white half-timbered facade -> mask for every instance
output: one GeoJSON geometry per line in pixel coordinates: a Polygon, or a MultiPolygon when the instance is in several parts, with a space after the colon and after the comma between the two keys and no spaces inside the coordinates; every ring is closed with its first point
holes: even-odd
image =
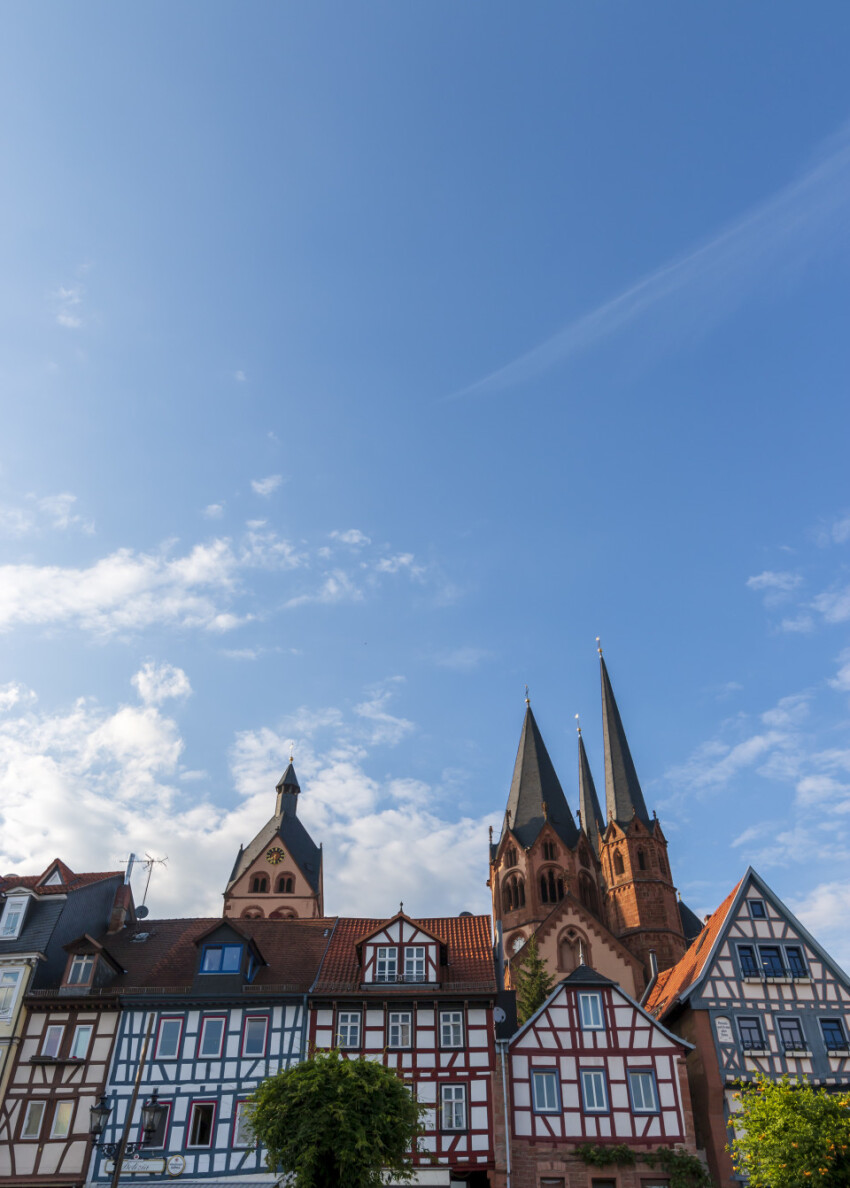
{"type": "Polygon", "coordinates": [[[701,1144],[705,1145],[720,1183],[735,1181],[725,1145],[729,1141],[736,1086],[759,1072],[777,1078],[787,1073],[833,1090],[850,1088],[850,980],[755,871],[751,869],[711,917],[680,963],[660,976],[647,1006],[660,1020],[698,1045],[691,1066],[692,1093],[700,1108],[701,1144]]]}
{"type": "Polygon", "coordinates": [[[428,1106],[418,1165],[420,1184],[448,1185],[460,1177],[472,1188],[484,1188],[494,1163],[493,1127],[495,1054],[493,1020],[496,986],[488,918],[479,915],[414,921],[401,913],[388,921],[339,918],[310,1002],[310,1046],[314,1049],[340,1048],[354,1056],[379,1060],[398,1071],[421,1103],[428,1106]]]}
{"type": "Polygon", "coordinates": [[[661,1026],[613,982],[583,965],[558,986],[544,1005],[516,1034],[509,1045],[512,1139],[515,1144],[559,1145],[565,1155],[567,1145],[608,1143],[650,1147],[692,1144],[692,1126],[684,1057],[689,1046],[661,1026]]]}

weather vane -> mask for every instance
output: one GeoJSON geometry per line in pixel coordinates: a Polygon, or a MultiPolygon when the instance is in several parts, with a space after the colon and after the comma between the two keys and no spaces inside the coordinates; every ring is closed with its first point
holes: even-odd
{"type": "Polygon", "coordinates": [[[530,706],[529,692],[529,688],[528,684],[525,684],[525,704],[530,706]]]}
{"type": "Polygon", "coordinates": [[[601,644],[601,640],[599,636],[596,637],[597,649],[598,653],[601,657],[603,654],[601,644]]]}
{"type": "Polygon", "coordinates": [[[577,712],[575,715],[576,725],[577,732],[580,737],[582,732],[581,729],[580,720],[580,716],[577,712]]]}

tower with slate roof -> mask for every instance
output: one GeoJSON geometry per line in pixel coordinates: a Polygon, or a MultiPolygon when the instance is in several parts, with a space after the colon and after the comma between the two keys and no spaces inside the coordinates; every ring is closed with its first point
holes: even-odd
{"type": "Polygon", "coordinates": [[[300,789],[290,756],[290,763],[276,787],[275,813],[248,845],[240,848],[224,896],[223,914],[232,918],[267,919],[313,918],[324,916],[322,847],[316,845],[296,814],[300,789]]]}

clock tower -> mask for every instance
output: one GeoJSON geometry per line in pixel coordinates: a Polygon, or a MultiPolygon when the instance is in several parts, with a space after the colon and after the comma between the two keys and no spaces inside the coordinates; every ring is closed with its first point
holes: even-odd
{"type": "Polygon", "coordinates": [[[296,814],[300,789],[290,756],[290,763],[276,788],[277,797],[274,815],[246,847],[241,846],[224,894],[223,916],[234,918],[272,919],[315,918],[324,916],[322,848],[315,844],[296,814]]]}

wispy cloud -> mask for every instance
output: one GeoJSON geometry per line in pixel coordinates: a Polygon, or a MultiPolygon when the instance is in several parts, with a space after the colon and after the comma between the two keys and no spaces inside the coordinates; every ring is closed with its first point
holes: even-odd
{"type": "Polygon", "coordinates": [[[137,690],[142,701],[148,705],[157,705],[168,699],[184,698],[193,693],[190,682],[185,670],[167,663],[158,664],[148,660],[139,671],[131,678],[131,682],[137,690]]]}
{"type": "Polygon", "coordinates": [[[75,511],[76,496],[67,492],[40,497],[34,494],[27,495],[24,503],[17,506],[0,506],[0,535],[12,537],[23,537],[49,530],[63,531],[74,530],[93,535],[95,529],[93,521],[75,511]]]}
{"type": "Polygon", "coordinates": [[[466,645],[439,654],[434,661],[438,666],[459,672],[470,672],[478,668],[482,662],[490,658],[492,654],[489,650],[466,645]]]}
{"type": "Polygon", "coordinates": [[[267,477],[263,479],[251,481],[251,487],[256,494],[264,498],[269,498],[281,485],[283,476],[278,474],[267,477]]]}
{"type": "Polygon", "coordinates": [[[677,321],[681,332],[691,333],[724,316],[749,292],[769,286],[778,269],[801,268],[822,251],[833,253],[844,244],[847,234],[846,206],[850,195],[850,131],[846,127],[822,147],[814,164],[797,179],[694,250],[673,259],[588,314],[582,316],[519,357],[455,393],[454,397],[489,394],[518,386],[657,311],[668,314],[667,342],[677,321]]]}
{"type": "Polygon", "coordinates": [[[239,383],[247,383],[247,376],[245,372],[241,369],[234,372],[234,379],[239,383]]]}
{"type": "Polygon", "coordinates": [[[208,519],[220,519],[224,514],[224,505],[219,503],[208,504],[202,511],[202,515],[208,519]]]}
{"type": "Polygon", "coordinates": [[[361,547],[371,543],[371,538],[366,535],[358,529],[349,529],[344,531],[334,530],[329,534],[330,538],[340,542],[341,543],[355,547],[361,547]]]}
{"type": "Polygon", "coordinates": [[[55,291],[53,297],[57,309],[56,316],[57,323],[65,328],[76,329],[82,327],[83,321],[81,309],[84,290],[80,284],[68,287],[61,286],[55,291]]]}

